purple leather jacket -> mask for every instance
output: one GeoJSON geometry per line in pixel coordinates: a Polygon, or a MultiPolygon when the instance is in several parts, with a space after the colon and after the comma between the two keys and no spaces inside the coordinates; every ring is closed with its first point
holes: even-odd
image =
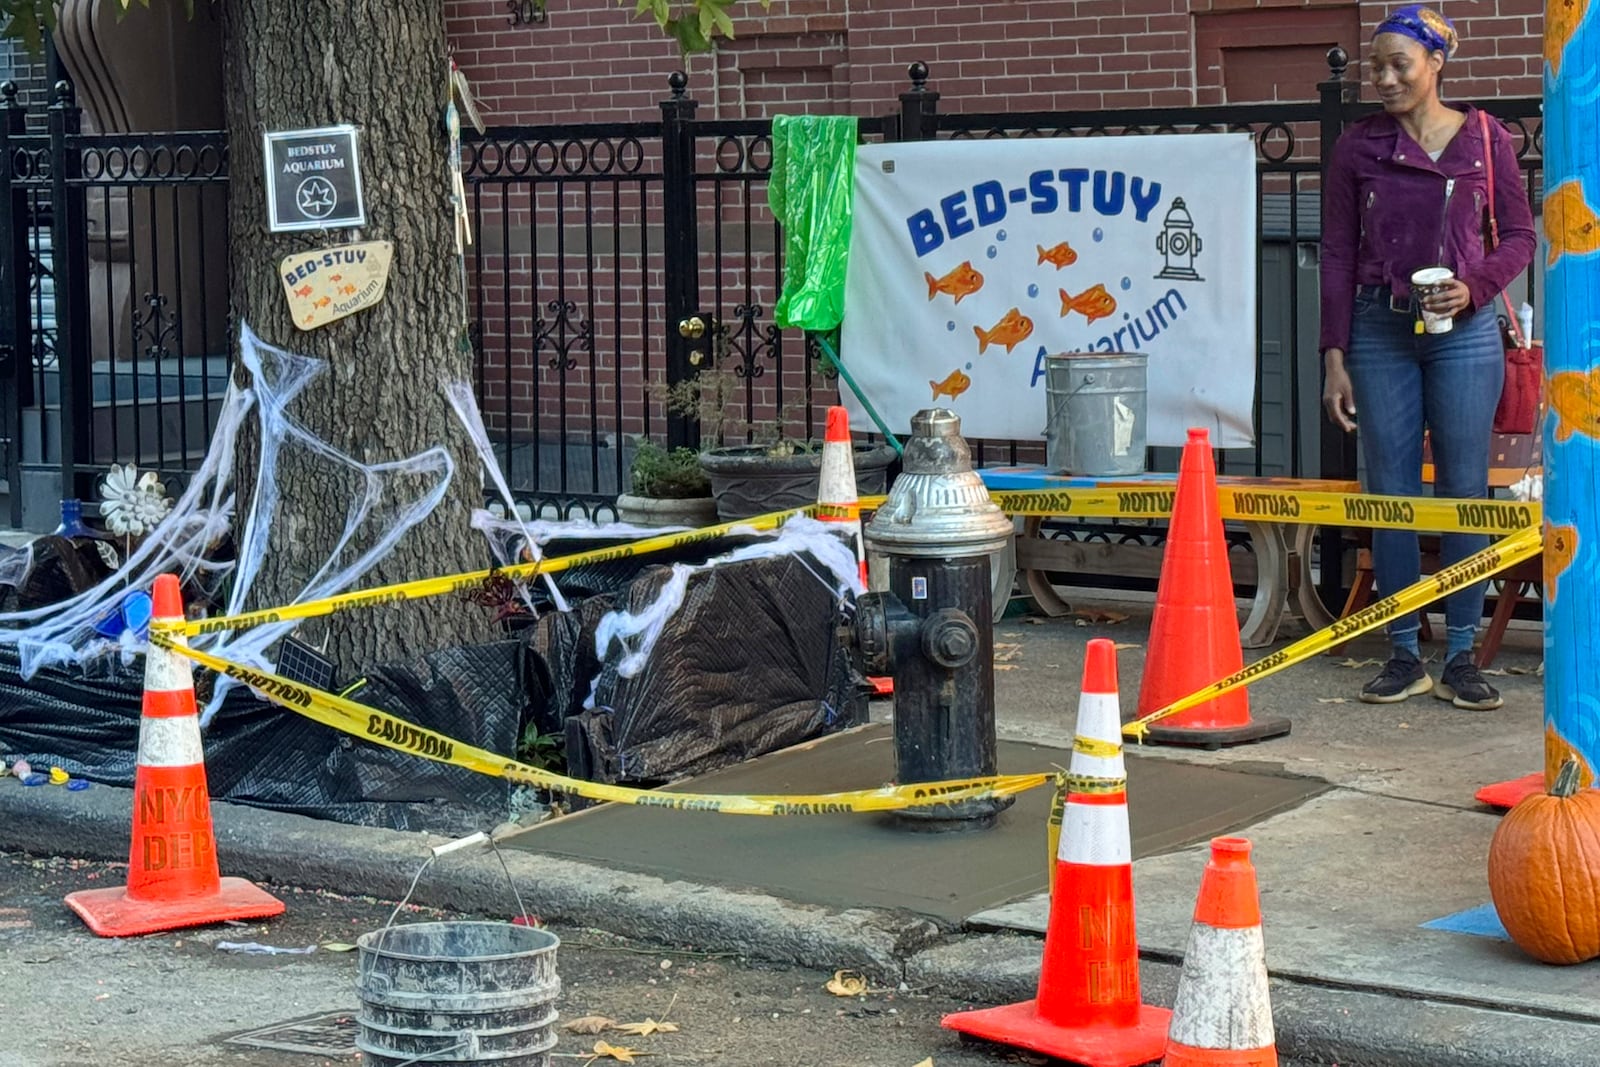
{"type": "Polygon", "coordinates": [[[1379,113],[1355,123],[1337,142],[1325,175],[1322,203],[1320,350],[1348,348],[1356,287],[1386,285],[1398,299],[1408,298],[1410,274],[1424,267],[1444,264],[1471,290],[1471,311],[1487,306],[1532,260],[1537,245],[1532,214],[1511,135],[1497,119],[1489,119],[1500,247],[1487,252],[1487,160],[1476,107],[1451,104],[1466,114],[1466,121],[1435,163],[1389,114],[1379,113]]]}

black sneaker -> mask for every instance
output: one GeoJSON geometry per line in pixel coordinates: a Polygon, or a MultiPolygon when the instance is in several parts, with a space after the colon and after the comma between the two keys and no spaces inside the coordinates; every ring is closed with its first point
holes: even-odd
{"type": "Polygon", "coordinates": [[[1438,691],[1417,657],[1404,650],[1396,650],[1379,675],[1364,687],[1360,695],[1362,701],[1368,703],[1395,703],[1430,690],[1438,691]]]}
{"type": "Polygon", "coordinates": [[[1498,691],[1488,683],[1473,660],[1471,651],[1463,651],[1458,653],[1448,661],[1442,673],[1441,679],[1433,688],[1434,695],[1440,699],[1451,701],[1455,707],[1468,710],[1492,710],[1502,707],[1503,701],[1498,691]]]}

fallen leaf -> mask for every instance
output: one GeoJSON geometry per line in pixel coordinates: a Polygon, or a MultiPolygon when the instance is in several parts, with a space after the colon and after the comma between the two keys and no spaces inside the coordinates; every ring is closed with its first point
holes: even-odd
{"type": "Polygon", "coordinates": [[[1116,611],[1092,609],[1084,609],[1073,612],[1074,617],[1085,620],[1089,623],[1103,623],[1109,625],[1114,625],[1128,620],[1129,615],[1116,611]]]}
{"type": "Polygon", "coordinates": [[[997,671],[1008,671],[1016,668],[1015,664],[1000,663],[993,664],[993,669],[997,671]]]}
{"type": "Polygon", "coordinates": [[[844,997],[852,997],[861,995],[866,993],[868,987],[864,977],[854,972],[843,970],[835,971],[833,978],[826,983],[825,989],[834,995],[844,997]]]}
{"type": "Polygon", "coordinates": [[[636,1056],[645,1054],[625,1047],[613,1046],[603,1040],[598,1040],[593,1046],[592,1051],[597,1057],[608,1058],[625,1063],[633,1063],[636,1056]]]}
{"type": "Polygon", "coordinates": [[[934,1067],[934,1059],[930,1056],[917,1064],[913,1067],[934,1067]]]}
{"type": "Polygon", "coordinates": [[[648,1017],[642,1022],[613,1025],[613,1029],[636,1036],[648,1036],[655,1033],[675,1033],[679,1031],[678,1025],[670,1022],[660,1022],[648,1017]]]}
{"type": "Polygon", "coordinates": [[[338,942],[332,942],[321,945],[322,948],[327,951],[340,953],[354,951],[357,947],[353,944],[338,942]]]}
{"type": "Polygon", "coordinates": [[[1337,665],[1347,668],[1357,669],[1369,666],[1380,665],[1380,661],[1376,659],[1366,659],[1358,660],[1351,658],[1347,658],[1337,665]]]}
{"type": "Polygon", "coordinates": [[[592,1015],[572,1019],[563,1024],[563,1029],[570,1033],[590,1035],[602,1033],[616,1025],[615,1020],[605,1016],[592,1015]]]}
{"type": "Polygon", "coordinates": [[[1344,704],[1348,702],[1345,698],[1317,698],[1317,702],[1320,704],[1344,704]]]}
{"type": "Polygon", "coordinates": [[[1515,675],[1527,675],[1535,672],[1527,668],[1514,666],[1508,669],[1510,674],[1515,675]]]}
{"type": "Polygon", "coordinates": [[[1128,650],[1141,648],[1143,646],[1138,643],[1114,643],[1114,649],[1117,651],[1128,650]]]}
{"type": "Polygon", "coordinates": [[[1412,725],[1404,721],[1397,724],[1397,728],[1404,729],[1409,729],[1412,725]]]}
{"type": "Polygon", "coordinates": [[[1509,673],[1507,670],[1495,668],[1484,668],[1479,672],[1485,675],[1498,676],[1505,676],[1509,673]]]}
{"type": "Polygon", "coordinates": [[[994,662],[1006,662],[1017,658],[1021,653],[1023,647],[1020,643],[1012,644],[997,642],[994,647],[994,662]]]}

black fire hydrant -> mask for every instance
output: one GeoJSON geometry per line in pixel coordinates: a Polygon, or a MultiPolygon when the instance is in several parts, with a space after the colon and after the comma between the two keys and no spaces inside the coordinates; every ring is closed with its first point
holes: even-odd
{"type": "MultiPolygon", "coordinates": [[[[992,596],[990,554],[1003,549],[1013,532],[1013,522],[992,501],[972,466],[970,450],[960,434],[960,417],[945,408],[917,412],[903,456],[903,471],[863,534],[869,546],[889,559],[889,593],[867,593],[859,599],[853,637],[869,673],[892,675],[895,695],[894,726],[898,782],[903,785],[991,776],[997,771],[993,668],[992,596]]],[[[977,799],[898,813],[913,828],[932,830],[987,828],[1012,801],[1010,797],[977,799]]]]}

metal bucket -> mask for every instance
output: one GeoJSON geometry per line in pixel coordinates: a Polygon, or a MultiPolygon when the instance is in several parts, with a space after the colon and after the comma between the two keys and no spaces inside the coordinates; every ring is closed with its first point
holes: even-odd
{"type": "Polygon", "coordinates": [[[556,1001],[561,987],[556,971],[557,937],[542,929],[500,922],[435,922],[388,927],[360,936],[357,993],[361,1004],[357,1042],[365,1067],[398,1067],[402,1064],[490,1064],[496,1067],[549,1067],[549,1052],[558,1044],[556,1001]]]}
{"type": "Polygon", "coordinates": [[[1147,404],[1146,370],[1148,356],[1137,353],[1071,353],[1046,355],[1046,388],[1049,417],[1046,429],[1047,465],[1056,472],[1087,477],[1108,477],[1141,474],[1145,469],[1147,404]]]}

